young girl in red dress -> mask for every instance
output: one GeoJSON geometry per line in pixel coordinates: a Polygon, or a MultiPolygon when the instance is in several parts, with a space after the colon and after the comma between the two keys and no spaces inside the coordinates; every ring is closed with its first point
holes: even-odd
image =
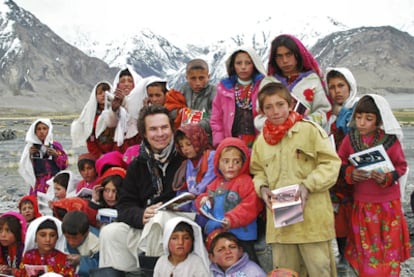
{"type": "Polygon", "coordinates": [[[355,108],[352,118],[351,125],[356,126],[347,135],[341,144],[338,153],[342,161],[341,174],[349,185],[354,187],[354,200],[351,217],[351,229],[345,250],[345,257],[360,276],[400,276],[400,263],[404,261],[410,257],[410,247],[408,226],[402,210],[399,178],[407,171],[407,164],[400,141],[403,134],[400,126],[393,114],[387,101],[379,95],[369,94],[361,98],[355,108]],[[375,170],[370,171],[359,169],[350,163],[348,159],[351,154],[373,147],[382,144],[395,169],[390,172],[383,172],[375,170]]]}

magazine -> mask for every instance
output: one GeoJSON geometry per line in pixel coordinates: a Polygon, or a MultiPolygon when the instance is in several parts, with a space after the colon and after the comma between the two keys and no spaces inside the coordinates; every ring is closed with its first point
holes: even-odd
{"type": "Polygon", "coordinates": [[[281,227],[290,225],[304,220],[303,213],[302,202],[300,198],[297,200],[294,199],[296,194],[299,189],[299,185],[297,184],[288,186],[273,190],[271,191],[274,195],[271,200],[272,204],[274,223],[275,227],[281,227]]]}
{"type": "Polygon", "coordinates": [[[378,171],[383,173],[387,173],[395,170],[395,169],[391,161],[382,144],[350,155],[349,160],[357,169],[361,169],[367,171],[378,171]]]}
{"type": "Polygon", "coordinates": [[[309,110],[305,104],[298,99],[295,95],[291,94],[292,96],[292,102],[293,110],[302,115],[305,116],[309,113],[309,110]]]}
{"type": "Polygon", "coordinates": [[[91,198],[92,196],[93,190],[89,188],[85,187],[82,188],[82,189],[77,192],[75,196],[77,197],[86,198],[91,198]]]}
{"type": "Polygon", "coordinates": [[[28,277],[35,277],[40,276],[45,273],[48,272],[48,268],[47,265],[34,265],[24,264],[24,267],[26,271],[28,277]]]}
{"type": "Polygon", "coordinates": [[[204,111],[189,109],[191,108],[183,108],[182,114],[181,125],[182,126],[192,123],[198,123],[206,116],[204,111]]]}
{"type": "Polygon", "coordinates": [[[209,219],[220,223],[222,223],[225,221],[216,218],[212,213],[212,205],[210,200],[209,200],[200,207],[200,213],[209,219]]]}
{"type": "Polygon", "coordinates": [[[195,199],[195,195],[189,192],[185,192],[175,197],[161,205],[160,207],[156,209],[156,211],[165,209],[169,210],[180,211],[180,208],[190,203],[195,199]]]}

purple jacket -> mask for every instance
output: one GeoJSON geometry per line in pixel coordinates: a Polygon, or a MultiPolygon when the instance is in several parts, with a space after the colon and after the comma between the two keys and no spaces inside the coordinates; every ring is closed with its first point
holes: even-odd
{"type": "Polygon", "coordinates": [[[230,267],[224,272],[222,270],[217,264],[213,263],[210,264],[210,269],[214,277],[237,277],[241,276],[252,277],[265,277],[267,276],[263,269],[258,265],[254,262],[249,259],[247,253],[243,253],[242,257],[234,264],[230,267]]]}

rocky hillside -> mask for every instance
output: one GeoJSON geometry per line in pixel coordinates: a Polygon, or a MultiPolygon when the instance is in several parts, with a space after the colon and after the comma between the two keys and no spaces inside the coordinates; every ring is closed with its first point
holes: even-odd
{"type": "Polygon", "coordinates": [[[323,69],[329,66],[342,66],[350,68],[356,78],[359,87],[362,92],[373,91],[380,92],[385,91],[395,93],[403,93],[407,92],[414,93],[414,88],[413,84],[414,76],[414,37],[405,32],[402,32],[392,27],[364,27],[346,31],[334,33],[325,37],[317,42],[311,50],[314,53],[323,69]]]}
{"type": "Polygon", "coordinates": [[[96,58],[91,58],[76,48],[67,43],[32,15],[19,7],[12,1],[6,1],[2,4],[0,18],[0,66],[1,70],[0,81],[0,106],[4,112],[5,108],[11,112],[15,110],[31,110],[65,112],[80,111],[88,97],[92,86],[99,80],[112,80],[116,70],[112,69],[104,62],[96,58]]]}

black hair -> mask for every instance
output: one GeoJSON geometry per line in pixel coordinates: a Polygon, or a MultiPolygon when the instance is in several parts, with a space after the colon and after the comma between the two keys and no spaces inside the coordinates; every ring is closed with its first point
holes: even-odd
{"type": "Polygon", "coordinates": [[[39,224],[38,229],[37,227],[36,233],[41,230],[44,229],[51,229],[55,230],[58,235],[58,229],[56,224],[53,220],[49,219],[46,219],[46,220],[39,224]]]}
{"type": "Polygon", "coordinates": [[[175,227],[172,233],[177,232],[187,232],[190,236],[193,242],[191,250],[192,253],[194,246],[194,233],[193,229],[191,225],[183,221],[180,221],[175,227]]]}
{"type": "Polygon", "coordinates": [[[340,78],[344,80],[347,84],[350,89],[350,84],[349,84],[347,79],[346,78],[340,71],[335,70],[331,70],[327,73],[326,80],[327,78],[327,83],[329,83],[329,80],[333,78],[340,78]]]}
{"type": "Polygon", "coordinates": [[[353,119],[355,119],[355,115],[358,113],[371,113],[376,115],[376,125],[377,127],[381,125],[382,124],[382,120],[380,112],[374,100],[371,96],[365,95],[358,101],[355,107],[353,119]]]}
{"type": "Polygon", "coordinates": [[[97,92],[98,88],[102,88],[103,91],[110,91],[110,86],[109,84],[105,82],[103,82],[99,83],[96,87],[96,89],[95,93],[97,92]]]}
{"type": "Polygon", "coordinates": [[[119,79],[124,76],[129,76],[133,77],[131,73],[128,69],[127,67],[126,69],[122,70],[119,75],[119,79]]]}
{"type": "Polygon", "coordinates": [[[145,118],[150,115],[160,114],[164,114],[168,117],[171,130],[173,130],[173,126],[174,126],[172,117],[170,115],[169,111],[164,106],[156,105],[150,105],[148,106],[144,106],[140,111],[137,125],[139,133],[143,136],[144,136],[146,129],[145,122],[145,118]]]}
{"type": "Polygon", "coordinates": [[[149,87],[160,87],[163,93],[166,94],[168,91],[167,87],[167,83],[165,82],[154,82],[147,85],[147,89],[149,87]]]}
{"type": "Polygon", "coordinates": [[[77,164],[78,168],[79,171],[83,170],[86,164],[90,164],[91,166],[95,168],[95,162],[94,160],[86,159],[81,159],[83,160],[79,160],[77,164]]]}
{"type": "Polygon", "coordinates": [[[89,221],[87,216],[84,212],[76,210],[75,211],[71,211],[67,212],[63,218],[62,223],[62,232],[65,234],[73,235],[82,234],[82,235],[86,234],[89,230],[89,221]]]}
{"type": "MultiPolygon", "coordinates": [[[[102,181],[101,185],[103,188],[110,182],[112,182],[114,185],[116,189],[116,200],[120,199],[119,198],[119,192],[122,185],[123,179],[120,175],[112,175],[107,177],[102,181]]],[[[107,206],[103,197],[104,188],[99,192],[99,196],[100,202],[101,202],[107,206]]]]}
{"type": "Polygon", "coordinates": [[[19,219],[14,216],[10,215],[7,215],[0,217],[0,228],[2,228],[5,224],[9,225],[7,226],[14,235],[17,243],[24,243],[24,241],[22,241],[22,226],[19,220],[19,219]]]}
{"type": "Polygon", "coordinates": [[[65,172],[57,174],[53,179],[53,182],[58,184],[67,189],[69,181],[69,173],[65,172]]]}
{"type": "Polygon", "coordinates": [[[225,238],[226,239],[236,243],[237,245],[237,246],[241,247],[240,241],[233,233],[229,232],[220,232],[212,239],[209,249],[208,248],[209,253],[214,254],[214,248],[216,245],[219,239],[225,238]]]}
{"type": "Polygon", "coordinates": [[[276,73],[283,76],[283,72],[282,71],[278,66],[276,62],[277,48],[281,46],[283,46],[289,49],[294,55],[296,59],[297,63],[297,68],[299,72],[302,72],[304,69],[302,57],[301,57],[299,48],[296,44],[294,40],[288,36],[282,35],[277,37],[272,41],[268,65],[268,68],[274,68],[276,73]]]}

